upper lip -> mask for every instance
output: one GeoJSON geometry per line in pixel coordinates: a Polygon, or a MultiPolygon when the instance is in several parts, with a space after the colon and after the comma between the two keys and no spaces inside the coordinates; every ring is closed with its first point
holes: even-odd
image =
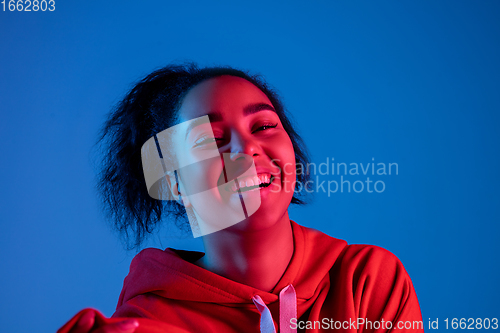
{"type": "Polygon", "coordinates": [[[256,167],[256,173],[257,175],[262,174],[266,174],[266,173],[271,175],[275,177],[279,176],[279,171],[274,171],[274,172],[266,168],[260,167],[256,167]]]}
{"type": "Polygon", "coordinates": [[[252,178],[256,176],[263,175],[269,175],[269,178],[272,179],[276,177],[270,172],[266,171],[264,172],[256,172],[256,174],[252,174],[241,176],[241,175],[230,180],[225,184],[227,185],[231,185],[233,181],[237,180],[240,181],[248,178],[252,178]]]}
{"type": "MultiPolygon", "coordinates": [[[[280,175],[279,171],[274,171],[274,172],[267,168],[260,167],[256,167],[256,171],[255,174],[258,175],[264,174],[268,174],[275,177],[275,178],[280,175]]],[[[231,177],[232,178],[228,179],[228,183],[238,178],[242,177],[242,176],[241,173],[240,175],[231,177]]],[[[245,178],[250,175],[246,175],[244,176],[245,178]]],[[[253,175],[252,173],[251,175],[253,175]]]]}

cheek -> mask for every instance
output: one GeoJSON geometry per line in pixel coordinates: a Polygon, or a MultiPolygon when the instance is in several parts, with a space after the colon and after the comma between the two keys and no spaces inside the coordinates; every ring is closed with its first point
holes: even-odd
{"type": "Polygon", "coordinates": [[[291,170],[293,170],[293,174],[295,174],[295,154],[294,150],[293,145],[288,135],[282,135],[276,138],[270,142],[270,146],[273,150],[273,155],[276,156],[275,158],[280,160],[281,167],[286,169],[287,173],[291,173],[291,170]]]}
{"type": "Polygon", "coordinates": [[[217,185],[222,173],[222,163],[220,157],[211,158],[195,162],[180,170],[181,179],[186,190],[186,195],[192,195],[210,190],[217,189],[217,185]]]}

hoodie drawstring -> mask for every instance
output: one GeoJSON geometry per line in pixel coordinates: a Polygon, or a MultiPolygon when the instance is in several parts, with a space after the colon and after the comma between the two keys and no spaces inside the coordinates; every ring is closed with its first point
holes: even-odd
{"type": "MultiPolygon", "coordinates": [[[[296,293],[294,288],[291,284],[281,290],[279,294],[279,311],[280,317],[279,321],[280,333],[289,333],[297,331],[291,328],[291,318],[297,318],[297,308],[296,293]]],[[[272,316],[270,311],[259,295],[255,295],[252,299],[260,314],[260,333],[276,333],[276,330],[272,316]]]]}
{"type": "Polygon", "coordinates": [[[263,333],[276,333],[276,331],[270,310],[268,308],[265,304],[262,299],[259,295],[255,295],[252,299],[260,314],[260,332],[263,333]]]}
{"type": "Polygon", "coordinates": [[[296,329],[291,328],[291,318],[297,318],[297,302],[296,293],[294,288],[291,284],[286,287],[282,289],[279,295],[279,303],[280,325],[280,332],[283,333],[296,332],[296,329]]]}

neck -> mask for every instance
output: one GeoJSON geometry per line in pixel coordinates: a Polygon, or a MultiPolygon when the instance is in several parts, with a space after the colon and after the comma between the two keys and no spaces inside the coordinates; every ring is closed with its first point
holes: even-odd
{"type": "Polygon", "coordinates": [[[238,229],[238,225],[204,236],[203,241],[205,248],[205,255],[194,264],[232,280],[264,291],[271,291],[281,279],[292,257],[294,249],[292,229],[287,211],[278,222],[269,227],[263,229],[250,231],[238,229]]]}

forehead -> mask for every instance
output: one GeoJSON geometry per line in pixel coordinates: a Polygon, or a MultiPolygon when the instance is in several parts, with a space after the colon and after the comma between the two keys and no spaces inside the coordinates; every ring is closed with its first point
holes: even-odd
{"type": "Polygon", "coordinates": [[[271,104],[267,96],[260,89],[250,82],[242,78],[228,75],[222,76],[206,80],[193,87],[186,95],[183,100],[179,113],[180,118],[186,120],[201,116],[212,112],[239,111],[249,104],[262,103],[271,104]]]}

